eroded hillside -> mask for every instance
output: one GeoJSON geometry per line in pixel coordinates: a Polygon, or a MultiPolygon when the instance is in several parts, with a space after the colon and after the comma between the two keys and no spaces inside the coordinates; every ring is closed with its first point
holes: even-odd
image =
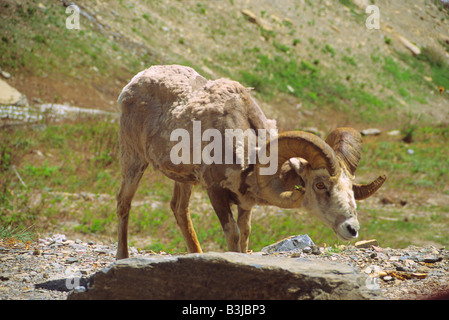
{"type": "Polygon", "coordinates": [[[29,96],[48,102],[66,102],[86,107],[114,110],[116,96],[133,74],[153,64],[189,64],[209,78],[229,77],[255,88],[255,94],[269,115],[276,118],[287,128],[297,127],[301,121],[318,126],[332,127],[355,120],[365,123],[383,123],[387,119],[399,122],[410,113],[438,121],[448,121],[448,95],[439,95],[439,86],[449,87],[448,75],[434,70],[432,63],[447,65],[449,58],[449,42],[448,13],[438,1],[423,0],[405,1],[376,1],[380,16],[379,29],[367,29],[366,22],[370,15],[364,11],[369,1],[249,1],[245,0],[217,1],[75,1],[81,10],[80,29],[65,29],[65,23],[69,15],[60,1],[4,1],[2,3],[2,67],[13,72],[12,83],[29,96]],[[421,54],[415,57],[404,43],[405,38],[420,49],[421,54]]]}

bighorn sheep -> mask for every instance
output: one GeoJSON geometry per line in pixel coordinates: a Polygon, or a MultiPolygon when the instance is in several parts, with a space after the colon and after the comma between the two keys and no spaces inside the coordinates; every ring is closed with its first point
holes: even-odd
{"type": "Polygon", "coordinates": [[[199,183],[206,189],[212,205],[221,223],[229,250],[247,252],[252,207],[257,204],[291,208],[303,207],[315,214],[341,238],[348,240],[358,237],[359,224],[357,217],[355,200],[367,198],[377,191],[387,177],[382,175],[367,185],[354,184],[354,174],[361,156],[362,139],[358,132],[350,128],[341,128],[333,130],[325,141],[313,134],[299,131],[290,132],[274,135],[275,121],[267,119],[246,88],[237,82],[226,79],[208,81],[191,68],[182,66],[172,65],[168,66],[154,66],[139,73],[125,86],[117,100],[121,110],[120,127],[120,161],[122,173],[122,184],[117,196],[118,236],[117,259],[128,257],[127,233],[129,212],[132,200],[143,173],[149,164],[175,181],[171,208],[181,230],[189,252],[202,252],[189,214],[189,201],[193,185],[199,183]],[[179,156],[179,143],[174,132],[186,132],[195,136],[196,129],[202,140],[193,141],[181,159],[172,157],[179,156]],[[271,164],[258,158],[253,162],[248,160],[254,148],[265,151],[276,164],[272,174],[262,174],[263,169],[268,170],[271,164]],[[211,133],[218,132],[224,137],[230,128],[245,133],[245,138],[229,145],[218,136],[211,133]],[[216,145],[231,149],[231,158],[215,149],[213,154],[205,143],[213,138],[216,145]],[[231,204],[237,204],[238,218],[236,223],[231,210],[231,204]],[[260,139],[264,144],[251,145],[252,138],[260,139]],[[266,143],[264,139],[265,130],[271,134],[266,143]],[[202,159],[194,158],[203,155],[202,159]]]}

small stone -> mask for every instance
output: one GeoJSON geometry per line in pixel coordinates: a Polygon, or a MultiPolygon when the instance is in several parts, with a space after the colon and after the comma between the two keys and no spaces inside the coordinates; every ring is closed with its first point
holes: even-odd
{"type": "Polygon", "coordinates": [[[74,292],[78,293],[83,292],[85,292],[87,290],[86,287],[82,286],[78,286],[74,288],[74,292]]]}
{"type": "Polygon", "coordinates": [[[42,10],[43,11],[47,10],[47,7],[45,6],[41,3],[39,3],[38,6],[38,8],[42,10]]]}
{"type": "Polygon", "coordinates": [[[105,249],[94,249],[94,253],[95,252],[99,254],[106,254],[107,252],[107,250],[105,249]]]}
{"type": "Polygon", "coordinates": [[[66,264],[72,264],[79,261],[78,260],[78,259],[73,257],[69,257],[71,258],[68,258],[65,260],[66,264]]]}
{"type": "Polygon", "coordinates": [[[373,246],[379,246],[377,240],[375,239],[371,239],[373,240],[365,240],[359,241],[355,243],[355,247],[360,249],[361,248],[371,248],[373,246]]]}
{"type": "Polygon", "coordinates": [[[397,271],[407,271],[405,267],[402,265],[398,263],[394,263],[393,265],[394,265],[397,271]]]}
{"type": "Polygon", "coordinates": [[[301,253],[299,252],[295,252],[289,257],[294,258],[299,258],[301,255],[301,253]]]}
{"type": "Polygon", "coordinates": [[[372,247],[375,251],[379,253],[383,251],[383,248],[376,246],[372,246],[372,247]]]}
{"type": "Polygon", "coordinates": [[[386,277],[385,275],[382,279],[387,282],[394,280],[394,278],[388,275],[386,277]]]}
{"type": "Polygon", "coordinates": [[[312,251],[312,248],[308,246],[304,248],[303,247],[303,252],[308,254],[309,253],[313,252],[312,251]]]}
{"type": "Polygon", "coordinates": [[[5,78],[7,79],[11,78],[11,74],[5,71],[1,71],[1,75],[5,78]]]}
{"type": "Polygon", "coordinates": [[[65,242],[67,240],[65,235],[63,234],[57,234],[53,235],[53,240],[57,242],[65,242]]]}
{"type": "Polygon", "coordinates": [[[379,129],[373,128],[368,128],[370,129],[365,129],[361,131],[361,134],[364,136],[376,135],[376,136],[381,134],[381,131],[379,129]]]}
{"type": "Polygon", "coordinates": [[[428,263],[434,263],[442,260],[442,258],[441,257],[433,256],[424,256],[423,258],[423,262],[428,263]]]}
{"type": "Polygon", "coordinates": [[[387,131],[387,135],[392,136],[397,136],[401,134],[400,130],[392,130],[388,132],[387,131]]]}
{"type": "Polygon", "coordinates": [[[405,255],[398,258],[398,260],[402,262],[406,260],[414,259],[415,258],[409,255],[405,255]]]}
{"type": "Polygon", "coordinates": [[[419,273],[426,273],[430,272],[431,269],[429,267],[425,266],[421,266],[415,270],[419,273]]]}
{"type": "Polygon", "coordinates": [[[388,259],[391,261],[399,261],[399,256],[392,256],[388,259]]]}
{"type": "Polygon", "coordinates": [[[312,254],[316,255],[320,255],[321,253],[321,251],[319,247],[317,246],[313,246],[312,249],[312,254]]]}

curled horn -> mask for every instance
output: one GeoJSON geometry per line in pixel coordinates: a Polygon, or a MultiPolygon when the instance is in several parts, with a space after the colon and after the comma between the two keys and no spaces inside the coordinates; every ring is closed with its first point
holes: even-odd
{"type": "MultiPolygon", "coordinates": [[[[329,145],[335,152],[337,157],[344,165],[351,174],[354,175],[361,157],[362,145],[362,139],[359,132],[352,128],[337,128],[330,133],[326,140],[329,145]]],[[[371,183],[367,184],[353,184],[354,196],[356,200],[360,200],[365,199],[374,194],[382,185],[387,179],[386,175],[381,175],[371,183]]]]}
{"type": "Polygon", "coordinates": [[[337,157],[343,162],[345,166],[352,175],[354,175],[361,157],[362,145],[362,140],[361,136],[359,132],[352,128],[337,128],[330,133],[326,140],[329,145],[335,152],[337,157]]]}
{"type": "Polygon", "coordinates": [[[368,184],[353,184],[354,198],[357,200],[362,200],[367,198],[374,194],[383,184],[386,181],[387,177],[386,175],[382,175],[372,182],[368,184]]]}
{"type": "Polygon", "coordinates": [[[283,185],[279,177],[282,165],[290,158],[299,157],[305,159],[312,169],[326,168],[331,176],[337,175],[340,171],[340,166],[333,150],[326,142],[314,134],[298,131],[290,131],[279,135],[266,144],[266,154],[270,153],[270,146],[277,142],[277,148],[278,166],[275,175],[263,175],[260,171],[261,168],[269,165],[263,165],[258,162],[255,166],[255,172],[257,181],[262,195],[267,202],[273,205],[284,208],[290,208],[299,207],[305,193],[303,187],[298,190],[286,190],[283,185]]]}

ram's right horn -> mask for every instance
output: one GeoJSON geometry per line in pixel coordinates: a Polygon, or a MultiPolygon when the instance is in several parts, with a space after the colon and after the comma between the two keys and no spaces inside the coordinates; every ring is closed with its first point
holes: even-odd
{"type": "MultiPolygon", "coordinates": [[[[360,133],[356,130],[352,128],[337,128],[330,133],[326,140],[326,141],[334,150],[337,156],[351,174],[354,175],[361,157],[362,145],[362,139],[360,133]]],[[[369,184],[353,184],[354,198],[358,200],[366,199],[375,193],[383,184],[387,180],[387,175],[382,175],[369,184]]]]}

